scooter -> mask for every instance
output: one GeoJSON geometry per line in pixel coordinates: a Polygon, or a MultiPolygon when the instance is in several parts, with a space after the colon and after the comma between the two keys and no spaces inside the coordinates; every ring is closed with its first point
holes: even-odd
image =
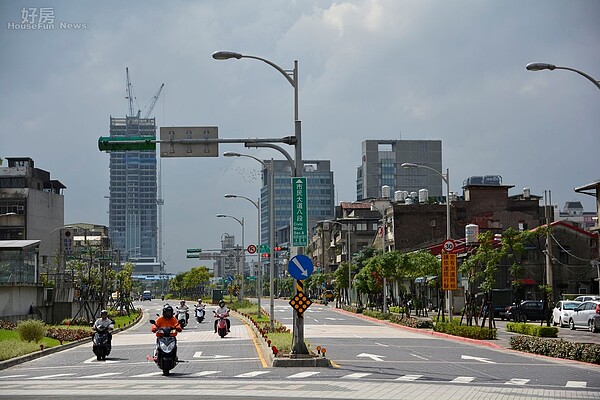
{"type": "Polygon", "coordinates": [[[176,317],[182,329],[187,325],[187,313],[185,309],[181,309],[177,308],[176,315],[176,317]]]}
{"type": "Polygon", "coordinates": [[[217,327],[217,332],[221,338],[223,338],[227,335],[228,331],[227,326],[227,314],[217,314],[216,311],[213,311],[215,318],[218,318],[217,327]]]}
{"type": "MultiPolygon", "coordinates": [[[[163,375],[168,376],[171,370],[176,366],[179,361],[177,355],[177,341],[175,336],[177,332],[175,328],[164,327],[158,328],[157,332],[158,336],[156,342],[156,346],[153,359],[158,366],[163,371],[163,375]]],[[[155,320],[150,320],[151,324],[155,325],[155,320]]]]}
{"type": "Polygon", "coordinates": [[[199,324],[200,323],[205,319],[205,311],[204,307],[196,307],[195,310],[195,314],[196,320],[199,324]]]}
{"type": "Polygon", "coordinates": [[[107,328],[100,327],[95,329],[95,332],[93,336],[93,352],[97,357],[97,361],[105,360],[110,353],[111,349],[110,334],[107,328]]]}

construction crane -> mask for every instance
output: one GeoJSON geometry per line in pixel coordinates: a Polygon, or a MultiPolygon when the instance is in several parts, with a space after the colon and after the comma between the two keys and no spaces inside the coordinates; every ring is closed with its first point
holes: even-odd
{"type": "MultiPolygon", "coordinates": [[[[129,116],[134,116],[134,112],[133,101],[134,99],[132,86],[129,73],[128,67],[126,67],[126,88],[127,94],[126,99],[128,100],[129,110],[129,116]]],[[[139,112],[138,115],[139,117],[139,112]]]]}
{"type": "Polygon", "coordinates": [[[148,118],[154,107],[159,97],[164,86],[164,82],[158,90],[151,100],[149,104],[145,108],[145,110],[147,110],[144,115],[144,118],[148,118]]]}

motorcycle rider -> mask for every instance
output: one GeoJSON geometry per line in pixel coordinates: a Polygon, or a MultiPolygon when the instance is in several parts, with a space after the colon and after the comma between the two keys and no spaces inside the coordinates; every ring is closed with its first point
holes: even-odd
{"type": "Polygon", "coordinates": [[[155,324],[152,325],[151,331],[156,333],[156,336],[161,336],[157,332],[159,328],[167,327],[171,328],[175,328],[176,332],[181,332],[182,329],[178,321],[174,316],[173,308],[169,304],[165,304],[162,311],[162,316],[156,319],[155,324]]]}
{"type": "Polygon", "coordinates": [[[188,324],[189,320],[189,308],[186,304],[185,300],[181,300],[180,303],[180,305],[176,308],[179,310],[183,310],[185,311],[186,321],[186,325],[188,324]]]}
{"type": "MultiPolygon", "coordinates": [[[[216,317],[220,314],[224,314],[227,317],[229,317],[229,311],[230,311],[225,305],[224,299],[219,301],[219,306],[215,311],[214,332],[215,333],[217,333],[217,329],[218,317],[216,317]]],[[[229,318],[225,318],[226,320],[227,328],[227,332],[230,332],[230,322],[229,318]]]]}
{"type": "Polygon", "coordinates": [[[112,337],[111,331],[114,329],[113,321],[108,318],[108,311],[104,309],[100,312],[100,317],[94,322],[93,329],[96,331],[107,331],[108,337],[108,345],[110,349],[112,337]]]}

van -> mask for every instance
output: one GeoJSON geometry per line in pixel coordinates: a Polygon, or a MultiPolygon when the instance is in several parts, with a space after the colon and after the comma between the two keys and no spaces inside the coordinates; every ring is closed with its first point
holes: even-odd
{"type": "Polygon", "coordinates": [[[152,299],[151,291],[147,290],[145,290],[142,294],[142,301],[148,300],[151,301],[152,299]]]}

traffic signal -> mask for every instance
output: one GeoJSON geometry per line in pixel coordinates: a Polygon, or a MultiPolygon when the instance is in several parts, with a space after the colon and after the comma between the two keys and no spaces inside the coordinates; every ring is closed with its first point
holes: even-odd
{"type": "Polygon", "coordinates": [[[100,137],[98,140],[98,147],[100,151],[124,151],[128,150],[133,151],[155,151],[156,149],[155,137],[151,136],[137,136],[133,137],[100,137]]]}

